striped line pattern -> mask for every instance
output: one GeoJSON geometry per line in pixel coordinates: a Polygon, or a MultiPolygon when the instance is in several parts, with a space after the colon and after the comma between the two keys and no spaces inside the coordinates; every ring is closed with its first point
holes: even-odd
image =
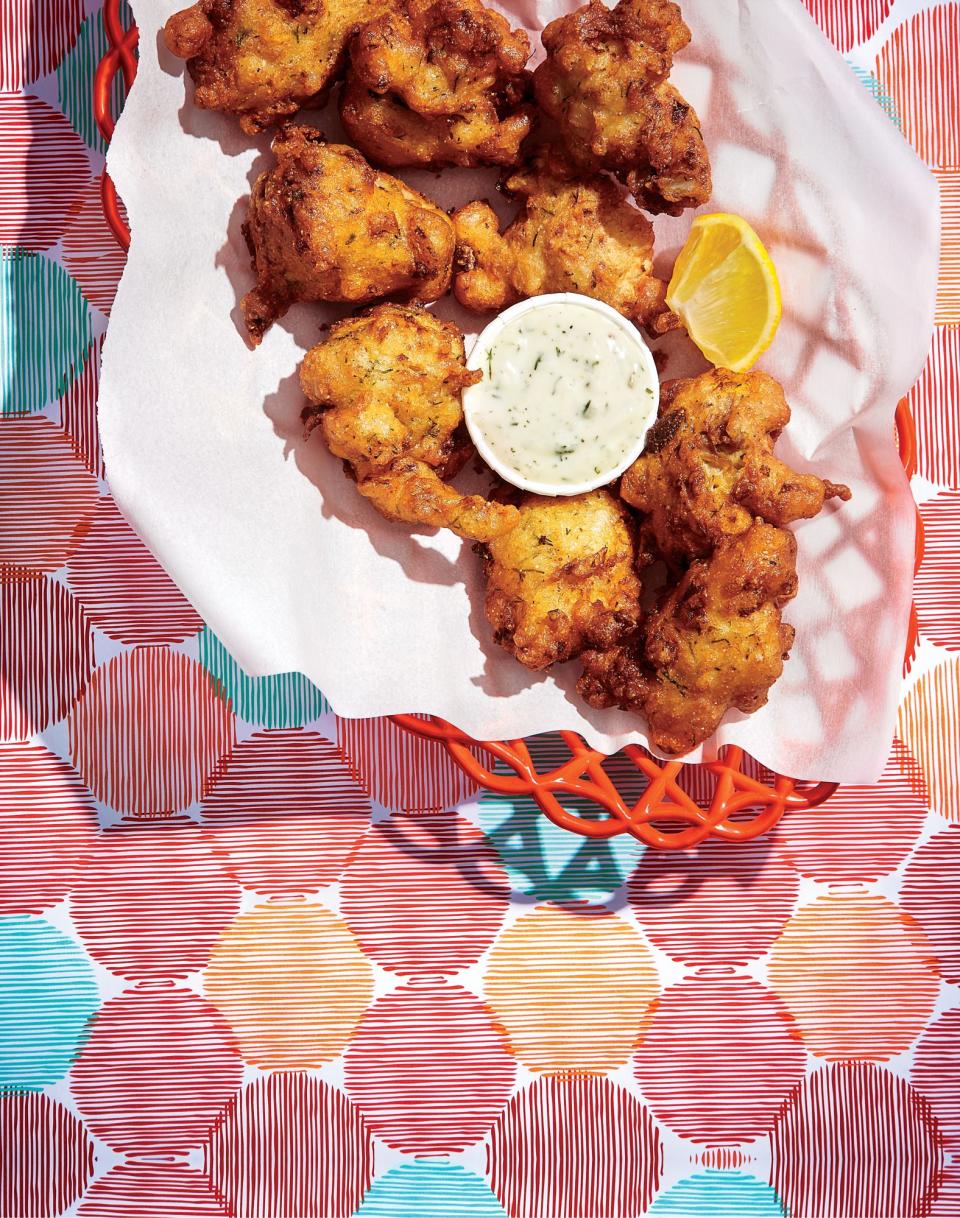
{"type": "Polygon", "coordinates": [[[904,911],[917,920],[936,956],[939,972],[944,979],[955,984],[960,983],[960,826],[952,824],[923,844],[916,852],[906,867],[899,900],[904,911]]]}
{"type": "Polygon", "coordinates": [[[928,1103],[940,1127],[945,1145],[955,1158],[960,1149],[960,1009],[954,1008],[943,1015],[926,1030],[919,1044],[911,1071],[911,1081],[928,1103]]]}
{"type": "Polygon", "coordinates": [[[860,1061],[816,1071],[798,1085],[780,1111],[770,1139],[770,1180],[792,1218],[835,1218],[839,1215],[914,1218],[929,1213],[944,1162],[941,1134],[928,1102],[902,1078],[869,1063],[860,1061]]]}
{"type": "Polygon", "coordinates": [[[631,1094],[608,1079],[576,1074],[539,1080],[518,1092],[494,1127],[489,1140],[488,1169],[491,1186],[510,1218],[634,1218],[648,1209],[660,1179],[661,1137],[647,1110],[631,1094]]]}
{"type": "MultiPolygon", "coordinates": [[[[58,99],[60,107],[78,133],[89,147],[99,152],[106,152],[106,145],[96,124],[90,100],[97,65],[109,48],[100,11],[95,11],[83,22],[74,46],[57,66],[58,99]]],[[[117,73],[111,92],[111,112],[116,118],[123,108],[124,93],[122,74],[117,73]]],[[[120,10],[120,21],[126,29],[132,24],[132,15],[128,5],[124,3],[120,10]]]]}
{"type": "Polygon", "coordinates": [[[809,12],[840,51],[846,52],[860,43],[868,41],[879,28],[891,10],[894,0],[803,0],[809,12]]]}
{"type": "Polygon", "coordinates": [[[10,743],[0,745],[0,840],[4,843],[0,858],[0,913],[37,913],[58,903],[72,888],[91,856],[97,827],[96,808],[92,797],[69,766],[38,743],[10,743]]]}
{"type": "Polygon", "coordinates": [[[60,426],[69,439],[76,455],[89,471],[100,479],[105,479],[105,474],[97,420],[97,400],[102,347],[102,339],[91,344],[83,358],[81,370],[73,379],[59,401],[59,420],[60,426]]]}
{"type": "Polygon", "coordinates": [[[77,1210],[78,1218],[128,1218],[135,1213],[138,1218],[232,1218],[215,1193],[209,1180],[199,1171],[183,1163],[156,1163],[124,1162],[115,1166],[92,1184],[77,1210]]]}
{"type": "Polygon", "coordinates": [[[924,527],[924,560],[915,582],[915,600],[920,628],[924,635],[940,646],[952,651],[960,651],[960,545],[960,490],[944,492],[923,504],[920,509],[924,527]]]}
{"type": "Polygon", "coordinates": [[[0,179],[0,244],[37,251],[47,250],[62,236],[73,204],[91,179],[91,164],[85,147],[62,114],[37,97],[12,93],[0,93],[0,164],[4,165],[0,179]]]}
{"type": "Polygon", "coordinates": [[[932,951],[916,922],[884,896],[853,891],[832,891],[799,910],[773,948],[768,971],[770,982],[793,1016],[804,1043],[811,1052],[829,1060],[858,1059],[883,1061],[908,1048],[932,1015],[939,988],[932,951]]]}
{"type": "Polygon", "coordinates": [[[41,14],[35,0],[5,0],[0,7],[0,90],[17,91],[54,69],[76,37],[84,15],[84,0],[45,0],[41,14]]]}
{"type": "Polygon", "coordinates": [[[688,978],[668,988],[658,1001],[634,1060],[635,1076],[653,1113],[676,1133],[693,1141],[707,1144],[750,1142],[766,1133],[782,1101],[804,1074],[804,1054],[787,1014],[774,993],[751,979],[721,975],[688,978]],[[730,1070],[730,1045],[735,1045],[737,1070],[730,1070]],[[718,1028],[731,1024],[729,1035],[718,1036],[718,1028]]]}
{"type": "Polygon", "coordinates": [[[276,1073],[244,1087],[221,1112],[204,1147],[204,1165],[217,1192],[224,1198],[230,1213],[251,1218],[271,1218],[275,1215],[296,1215],[300,1218],[350,1218],[371,1183],[373,1172],[373,1143],[363,1118],[344,1095],[320,1080],[301,1073],[276,1073]]]}
{"type": "Polygon", "coordinates": [[[401,975],[453,973],[473,963],[494,940],[506,913],[509,883],[495,853],[473,825],[453,813],[414,819],[396,816],[375,826],[361,841],[341,879],[341,901],[343,913],[365,954],[382,966],[401,975]]]}
{"type": "MultiPolygon", "coordinates": [[[[105,315],[109,316],[126,260],[125,256],[105,218],[101,199],[102,176],[100,174],[74,202],[63,239],[62,252],[64,266],[79,285],[87,301],[105,315]]],[[[120,200],[121,214],[126,221],[125,208],[120,200]]]]}
{"type": "Polygon", "coordinates": [[[71,895],[71,916],[91,956],[116,974],[135,979],[179,978],[204,967],[220,933],[236,915],[240,900],[240,889],[221,871],[194,822],[182,818],[166,821],[128,821],[105,828],[71,895]],[[164,875],[162,894],[157,891],[157,875],[164,875]]]}
{"type": "Polygon", "coordinates": [[[938,324],[943,325],[960,323],[960,169],[934,170],[940,188],[942,224],[940,273],[938,289],[936,320],[938,324]]]}
{"type": "MultiPolygon", "coordinates": [[[[0,416],[36,411],[62,396],[80,370],[92,337],[89,309],[77,284],[60,265],[43,256],[20,249],[0,249],[0,416]]],[[[0,192],[6,178],[0,174],[0,192]]]]}
{"type": "Polygon", "coordinates": [[[198,643],[200,660],[222,687],[225,695],[231,701],[238,716],[247,722],[269,728],[299,727],[328,713],[329,707],[322,693],[302,674],[288,673],[263,677],[251,677],[245,672],[207,625],[200,633],[198,643]]]}
{"type": "Polygon", "coordinates": [[[906,695],[899,712],[899,735],[917,758],[927,779],[932,807],[950,820],[960,822],[960,679],[960,658],[951,657],[922,676],[906,695]]]}
{"type": "Polygon", "coordinates": [[[60,1103],[41,1093],[9,1093],[0,1096],[0,1214],[27,1217],[59,1214],[74,1204],[87,1187],[94,1171],[94,1147],[81,1122],[60,1103]]]}
{"type": "Polygon", "coordinates": [[[919,472],[931,481],[945,487],[960,489],[960,326],[937,326],[934,332],[930,356],[921,376],[909,395],[909,405],[917,426],[919,472]]]}
{"type": "Polygon", "coordinates": [[[476,794],[477,788],[452,760],[441,745],[404,732],[385,718],[347,720],[337,718],[336,738],[360,784],[380,803],[388,808],[408,812],[430,812],[439,811],[470,799],[476,794]]]}
{"type": "Polygon", "coordinates": [[[127,644],[147,644],[179,642],[199,632],[203,625],[200,617],[122,516],[110,496],[102,496],[82,544],[69,560],[67,575],[71,588],[95,626],[112,638],[127,644]]]}
{"type": "Polygon", "coordinates": [[[368,796],[359,788],[338,749],[322,736],[301,729],[256,732],[223,757],[206,783],[201,817],[204,830],[227,869],[242,885],[268,895],[291,896],[314,891],[336,880],[369,824],[371,808],[368,796]]]}
{"type": "Polygon", "coordinates": [[[515,1076],[515,1064],[488,1008],[474,995],[449,981],[426,979],[411,982],[377,1000],[368,1010],[346,1054],[345,1075],[348,1094],[362,1112],[372,1130],[390,1146],[411,1154],[444,1154],[458,1152],[483,1137],[507,1102],[515,1076]]]}
{"type": "Polygon", "coordinates": [[[205,782],[234,741],[234,718],[202,666],[179,653],[146,646],[121,655],[96,670],[84,692],[71,709],[68,721],[70,756],[87,784],[100,800],[119,811],[144,816],[166,815],[185,809],[199,798],[205,782]]]}
{"type": "Polygon", "coordinates": [[[906,135],[923,159],[935,167],[960,166],[960,4],[953,1],[935,5],[915,15],[893,30],[878,56],[877,75],[885,91],[893,97],[906,135]]]}
{"type": "Polygon", "coordinates": [[[57,570],[80,544],[89,529],[98,504],[98,487],[95,479],[78,460],[70,443],[53,423],[43,416],[6,419],[0,429],[0,564],[20,567],[28,572],[51,572],[57,570]]]}
{"type": "Polygon", "coordinates": [[[188,990],[162,987],[129,990],[105,1002],[93,1021],[84,1050],[71,1071],[70,1086],[87,1129],[115,1149],[132,1154],[176,1154],[202,1144],[217,1115],[240,1086],[242,1066],[226,1023],[209,1002],[188,990]]]}
{"type": "Polygon", "coordinates": [[[240,915],[221,933],[204,974],[204,990],[226,1018],[238,1042],[244,1060],[266,1070],[296,1070],[317,1067],[342,1053],[373,996],[373,970],[342,920],[322,905],[292,900],[262,904],[240,915]]]}
{"type": "Polygon", "coordinates": [[[63,586],[44,577],[30,578],[0,568],[0,674],[0,740],[27,740],[66,716],[94,667],[94,649],[92,632],[80,605],[63,586]]]}

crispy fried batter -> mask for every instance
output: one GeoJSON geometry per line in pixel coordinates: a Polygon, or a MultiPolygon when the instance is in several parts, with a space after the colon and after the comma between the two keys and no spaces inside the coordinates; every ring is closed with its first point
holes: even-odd
{"type": "Polygon", "coordinates": [[[607,177],[580,175],[556,155],[542,155],[536,162],[507,179],[504,190],[523,199],[523,210],[501,235],[496,215],[487,203],[475,201],[453,213],[457,240],[455,293],[461,304],[474,311],[500,310],[523,298],[553,292],[577,292],[602,300],[654,334],[678,327],[679,319],[665,305],[666,285],[652,274],[654,235],[649,219],[631,205],[621,189],[607,177]]]}
{"type": "Polygon", "coordinates": [[[711,736],[731,707],[749,714],[766,703],[769,690],[781,674],[794,639],[793,628],[781,622],[781,608],[796,595],[796,539],[789,533],[757,520],[745,533],[724,540],[710,560],[695,562],[629,644],[610,649],[594,649],[583,656],[584,672],[577,689],[594,708],[620,707],[646,715],[651,742],[668,754],[685,754],[711,736]]]}
{"type": "Polygon", "coordinates": [[[252,342],[258,342],[268,327],[296,301],[369,302],[388,295],[416,302],[434,301],[449,288],[455,237],[451,219],[432,202],[397,179],[373,169],[354,148],[329,143],[312,127],[287,125],[272,142],[278,165],[258,178],[252,193],[245,233],[257,275],[257,286],[243,298],[243,312],[252,342]]]}
{"type": "Polygon", "coordinates": [[[472,450],[462,425],[461,390],[481,376],[466,369],[462,334],[453,323],[443,322],[421,308],[383,303],[359,317],[343,320],[332,327],[326,340],[307,353],[300,371],[304,394],[319,408],[319,427],[332,453],[346,462],[357,481],[359,491],[388,519],[433,527],[447,527],[465,538],[487,542],[513,527],[519,517],[516,508],[461,494],[444,481],[460,469],[472,450]]]}
{"type": "Polygon", "coordinates": [[[521,144],[533,125],[534,106],[527,102],[530,75],[523,70],[530,53],[529,39],[522,30],[512,30],[505,18],[475,0],[404,0],[358,32],[351,42],[347,81],[340,99],[341,117],[348,135],[367,156],[387,166],[440,166],[516,165],[521,144]]]}
{"type": "Polygon", "coordinates": [[[536,670],[576,657],[586,648],[611,649],[634,629],[640,617],[640,583],[634,568],[635,551],[633,529],[628,514],[609,491],[602,489],[569,498],[545,498],[526,493],[519,501],[520,519],[517,528],[487,545],[484,556],[487,616],[494,630],[496,640],[528,668],[536,670]]]}
{"type": "Polygon", "coordinates": [[[642,207],[654,213],[678,214],[708,201],[712,190],[710,164],[695,111],[667,80],[675,53],[687,45],[691,36],[677,5],[669,0],[621,0],[611,11],[599,0],[591,0],[586,6],[549,24],[542,34],[547,57],[534,74],[535,95],[542,110],[556,122],[572,158],[588,170],[608,169],[626,183],[642,207]]]}
{"type": "Polygon", "coordinates": [[[325,90],[336,79],[343,64],[345,44],[355,30],[384,11],[388,0],[201,0],[169,18],[164,31],[166,45],[173,54],[188,60],[188,68],[196,84],[195,99],[199,106],[238,115],[243,131],[252,134],[311,102],[320,101],[325,90]]]}
{"type": "Polygon", "coordinates": [[[741,374],[715,369],[696,378],[669,382],[662,387],[659,419],[649,434],[645,452],[622,478],[621,496],[646,516],[644,531],[662,558],[675,565],[706,556],[725,538],[746,532],[756,517],[780,526],[819,514],[828,498],[850,499],[848,488],[795,472],[773,454],[774,445],[791,415],[781,387],[771,376],[758,372],[741,374]]]}

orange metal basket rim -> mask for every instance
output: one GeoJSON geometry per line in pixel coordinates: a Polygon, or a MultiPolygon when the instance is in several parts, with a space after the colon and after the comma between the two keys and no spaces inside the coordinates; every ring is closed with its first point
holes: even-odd
{"type": "MultiPolygon", "coordinates": [[[[662,849],[689,849],[711,836],[728,841],[748,841],[770,830],[788,809],[810,809],[823,804],[837,789],[838,783],[803,783],[775,774],[770,784],[743,772],[744,750],[732,746],[724,750],[722,759],[702,764],[716,782],[710,805],[705,809],[676,781],[686,763],[681,760],[660,763],[639,746],[627,746],[623,751],[648,782],[640,798],[631,804],[620,793],[604,768],[605,754],[590,748],[576,732],[559,732],[571,758],[545,774],[538,771],[527,740],[477,741],[438,716],[394,715],[389,718],[401,730],[442,746],[460,769],[479,787],[500,796],[533,800],[549,820],[563,829],[598,840],[629,832],[646,845],[662,849]],[[597,815],[563,806],[561,797],[595,806],[597,815]]],[[[115,130],[110,93],[119,72],[128,91],[136,74],[137,27],[124,28],[120,14],[121,0],[104,0],[103,21],[109,47],[96,69],[93,91],[94,117],[107,143],[115,130]]],[[[916,426],[906,397],[898,404],[896,419],[899,454],[908,478],[916,472],[916,426]]],[[[130,231],[113,183],[104,170],[101,195],[105,218],[124,251],[130,246],[130,231]]],[[[919,634],[915,609],[908,628],[907,663],[914,653],[919,634]]],[[[917,509],[916,570],[923,560],[923,528],[917,509]]]]}

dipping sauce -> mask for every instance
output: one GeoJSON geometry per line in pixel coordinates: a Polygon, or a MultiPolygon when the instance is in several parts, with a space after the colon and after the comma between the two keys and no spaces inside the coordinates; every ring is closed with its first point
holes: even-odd
{"type": "Polygon", "coordinates": [[[505,479],[518,486],[544,494],[575,494],[611,482],[638,457],[659,405],[659,382],[652,355],[635,326],[604,304],[572,293],[534,298],[505,311],[482,333],[467,364],[482,371],[484,379],[465,391],[463,401],[468,428],[481,456],[505,479]]]}

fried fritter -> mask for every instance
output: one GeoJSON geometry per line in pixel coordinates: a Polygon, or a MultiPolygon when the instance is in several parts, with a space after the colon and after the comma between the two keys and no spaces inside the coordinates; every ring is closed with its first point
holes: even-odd
{"type": "Polygon", "coordinates": [[[739,373],[715,369],[695,378],[663,384],[658,421],[648,435],[645,452],[621,479],[621,496],[645,516],[644,533],[660,556],[676,567],[693,558],[706,558],[723,539],[747,532],[756,517],[778,526],[818,515],[828,498],[850,499],[849,488],[796,472],[774,455],[774,446],[791,414],[781,386],[771,377],[761,372],[739,373]]]}
{"type": "Polygon", "coordinates": [[[462,467],[472,450],[462,425],[461,390],[481,376],[465,368],[463,337],[455,324],[441,321],[421,308],[382,303],[363,315],[335,323],[325,341],[307,353],[300,372],[303,391],[317,407],[318,425],[331,452],[347,464],[361,493],[388,519],[426,526],[450,528],[461,537],[487,542],[513,527],[518,518],[517,509],[472,495],[462,495],[445,482],[462,467]]]}
{"type": "Polygon", "coordinates": [[[578,656],[585,648],[610,649],[634,630],[640,617],[640,582],[636,574],[633,527],[627,512],[609,491],[601,489],[586,494],[563,498],[547,498],[525,493],[519,500],[519,525],[485,547],[486,611],[497,641],[525,666],[535,671],[578,656]]]}
{"type": "Polygon", "coordinates": [[[475,312],[501,310],[523,298],[554,292],[577,292],[603,301],[652,333],[663,333],[681,324],[665,303],[666,285],[652,273],[654,236],[649,220],[631,205],[621,189],[607,177],[581,175],[556,155],[547,155],[505,181],[505,192],[523,198],[523,210],[501,235],[496,215],[487,203],[475,200],[454,213],[457,245],[454,291],[461,304],[475,312]]]}
{"type": "Polygon", "coordinates": [[[387,296],[418,302],[431,302],[444,294],[450,283],[455,234],[450,218],[432,202],[396,178],[373,169],[356,149],[329,143],[312,127],[287,125],[272,142],[278,165],[256,179],[244,231],[257,276],[257,286],[243,298],[242,307],[251,341],[258,342],[267,328],[298,300],[365,303],[387,296]]]}
{"type": "Polygon", "coordinates": [[[325,90],[336,79],[343,64],[345,44],[355,30],[387,9],[387,0],[201,0],[169,18],[164,30],[166,45],[174,55],[188,60],[188,68],[196,84],[195,99],[198,106],[237,115],[242,129],[251,135],[307,104],[321,101],[325,90]]]}
{"type": "Polygon", "coordinates": [[[530,77],[524,70],[531,49],[525,32],[512,29],[504,17],[475,0],[402,0],[394,8],[359,31],[351,41],[347,80],[340,98],[341,117],[349,138],[370,158],[389,167],[516,165],[522,142],[533,126],[534,106],[528,102],[530,77]]]}
{"type": "Polygon", "coordinates": [[[577,689],[589,704],[599,709],[617,706],[646,715],[649,737],[656,747],[669,754],[685,754],[710,737],[731,707],[750,714],[766,703],[769,690],[781,674],[794,639],[794,629],[781,621],[781,608],[797,594],[796,540],[790,533],[757,520],[744,534],[723,540],[710,560],[695,562],[629,643],[610,649],[595,649],[583,655],[584,672],[577,689]]]}
{"type": "Polygon", "coordinates": [[[535,94],[541,109],[556,123],[570,155],[584,168],[609,170],[625,182],[642,207],[651,212],[678,215],[685,209],[706,203],[712,192],[710,164],[695,111],[667,80],[675,53],[687,45],[691,36],[677,5],[669,0],[622,0],[611,10],[600,0],[592,0],[584,7],[547,25],[542,37],[547,56],[534,73],[535,94]]]}

